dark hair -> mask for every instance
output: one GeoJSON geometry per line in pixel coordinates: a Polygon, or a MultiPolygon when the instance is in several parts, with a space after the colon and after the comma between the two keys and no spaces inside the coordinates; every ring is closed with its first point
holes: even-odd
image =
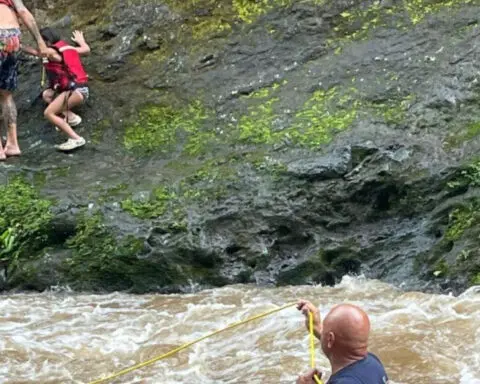
{"type": "Polygon", "coordinates": [[[56,29],[48,27],[47,27],[40,29],[40,33],[42,37],[47,43],[54,44],[61,40],[61,39],[60,35],[56,29]]]}

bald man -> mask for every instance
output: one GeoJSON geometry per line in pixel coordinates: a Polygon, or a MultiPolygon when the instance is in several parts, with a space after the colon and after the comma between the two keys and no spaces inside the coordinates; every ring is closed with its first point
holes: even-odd
{"type": "MultiPolygon", "coordinates": [[[[306,326],[309,331],[309,312],[313,315],[314,334],[321,342],[322,350],[330,362],[332,374],[327,384],[388,384],[388,378],[384,368],[378,357],[368,352],[368,341],[370,329],[370,322],[367,314],[359,307],[348,304],[337,305],[329,312],[322,323],[318,309],[311,302],[300,300],[297,307],[306,316],[306,326]]],[[[318,371],[313,370],[298,378],[297,384],[315,384],[314,375],[322,376],[318,371]]]]}

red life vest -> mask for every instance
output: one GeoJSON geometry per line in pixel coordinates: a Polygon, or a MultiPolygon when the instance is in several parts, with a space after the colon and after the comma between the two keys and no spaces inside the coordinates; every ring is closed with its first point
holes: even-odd
{"type": "Polygon", "coordinates": [[[0,0],[0,4],[2,4],[6,5],[14,10],[15,10],[15,7],[12,1],[13,0],[0,0]]]}
{"type": "Polygon", "coordinates": [[[65,41],[59,41],[52,46],[59,52],[62,57],[62,62],[46,61],[44,64],[51,88],[60,91],[72,90],[82,86],[86,86],[88,80],[88,76],[84,69],[78,52],[65,41]]]}

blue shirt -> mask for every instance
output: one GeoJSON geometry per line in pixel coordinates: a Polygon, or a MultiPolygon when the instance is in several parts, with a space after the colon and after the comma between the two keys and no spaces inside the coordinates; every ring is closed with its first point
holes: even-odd
{"type": "Polygon", "coordinates": [[[381,362],[375,355],[369,353],[365,358],[345,367],[330,377],[328,384],[388,384],[388,378],[384,368],[381,362]]]}

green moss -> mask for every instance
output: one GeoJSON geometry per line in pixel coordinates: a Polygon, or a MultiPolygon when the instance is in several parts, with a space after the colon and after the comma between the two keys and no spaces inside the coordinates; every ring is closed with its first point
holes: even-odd
{"type": "Polygon", "coordinates": [[[465,166],[454,179],[447,183],[448,187],[452,189],[468,187],[476,187],[480,186],[480,160],[475,160],[465,166]]]}
{"type": "Polygon", "coordinates": [[[436,13],[445,9],[457,7],[461,5],[469,4],[473,3],[473,0],[443,0],[433,2],[425,0],[405,0],[405,6],[412,24],[415,25],[419,23],[425,19],[429,15],[436,13]]]}
{"type": "Polygon", "coordinates": [[[328,275],[328,267],[324,263],[320,254],[313,256],[291,269],[280,273],[278,277],[277,284],[281,286],[286,285],[294,285],[305,284],[305,282],[309,280],[315,283],[324,283],[328,275]]]}
{"type": "Polygon", "coordinates": [[[247,23],[251,23],[257,19],[260,16],[266,13],[271,10],[275,7],[282,7],[290,5],[292,1],[290,0],[232,0],[233,8],[235,12],[241,20],[247,23]]]}
{"type": "Polygon", "coordinates": [[[335,87],[327,90],[318,90],[306,101],[302,109],[296,113],[295,119],[292,125],[286,132],[282,133],[286,138],[291,139],[295,142],[306,146],[313,147],[328,143],[333,137],[335,133],[347,129],[353,122],[357,115],[357,109],[359,104],[350,93],[340,94],[335,87]]]}
{"type": "Polygon", "coordinates": [[[223,33],[231,31],[232,27],[230,23],[220,18],[212,17],[212,18],[205,20],[199,22],[192,26],[192,35],[195,40],[200,40],[205,39],[211,36],[216,34],[223,33]]]}
{"type": "Polygon", "coordinates": [[[54,176],[59,177],[68,177],[70,173],[71,167],[69,166],[63,166],[61,167],[55,168],[53,172],[54,176]]]}
{"type": "Polygon", "coordinates": [[[372,29],[382,26],[386,26],[386,22],[383,17],[382,7],[379,1],[375,1],[371,5],[364,9],[360,8],[353,9],[352,11],[346,11],[342,13],[338,25],[333,28],[334,31],[341,36],[337,41],[359,40],[368,37],[372,29]]]}
{"type": "Polygon", "coordinates": [[[117,201],[123,197],[124,197],[128,188],[128,183],[119,183],[119,184],[111,186],[104,187],[103,185],[98,186],[95,191],[91,190],[89,191],[93,192],[90,198],[97,201],[98,203],[103,204],[107,202],[117,201]]]}
{"type": "Polygon", "coordinates": [[[362,101],[358,91],[354,88],[346,89],[339,89],[334,87],[326,90],[318,90],[311,95],[297,111],[291,123],[287,128],[280,130],[275,126],[282,116],[275,111],[281,100],[278,93],[269,88],[259,90],[244,99],[252,99],[252,103],[247,107],[247,113],[239,118],[237,128],[239,132],[239,140],[253,144],[266,144],[271,145],[286,142],[297,145],[315,148],[331,141],[338,132],[348,129],[360,113],[367,113],[383,118],[387,124],[398,124],[404,121],[408,107],[413,98],[412,94],[397,101],[393,99],[384,104],[375,104],[362,101]]]}
{"type": "Polygon", "coordinates": [[[272,124],[277,116],[273,110],[274,105],[278,102],[279,98],[273,98],[264,102],[264,103],[251,108],[247,115],[241,117],[238,124],[238,128],[240,131],[240,140],[255,144],[262,143],[270,144],[274,142],[275,138],[272,129],[272,124]]]}
{"type": "Polygon", "coordinates": [[[112,122],[108,119],[104,119],[99,122],[94,126],[92,131],[91,138],[92,143],[97,144],[99,144],[103,138],[105,132],[108,128],[112,126],[112,122]]]}
{"type": "MultiPolygon", "coordinates": [[[[194,40],[205,40],[213,37],[216,35],[228,33],[232,30],[233,26],[239,22],[250,24],[257,20],[261,16],[277,8],[292,6],[295,0],[238,0],[224,1],[220,2],[216,0],[165,0],[164,2],[172,9],[177,12],[186,16],[186,20],[179,32],[179,40],[183,39],[181,35],[186,31],[192,36],[194,40]],[[201,16],[196,15],[199,8],[203,11],[201,16]]],[[[311,3],[321,4],[324,0],[310,0],[311,3]]]]}
{"type": "Polygon", "coordinates": [[[449,223],[444,238],[449,241],[455,241],[461,238],[465,230],[469,229],[474,225],[478,224],[480,217],[479,205],[477,201],[473,201],[467,205],[457,208],[450,213],[449,218],[449,223]]]}
{"type": "Polygon", "coordinates": [[[192,205],[203,205],[222,199],[228,195],[228,185],[237,180],[236,170],[233,162],[225,160],[210,160],[205,162],[189,175],[185,176],[177,181],[168,184],[157,186],[151,194],[151,195],[144,199],[130,197],[122,201],[121,205],[124,210],[133,216],[144,219],[154,219],[164,216],[168,216],[172,224],[171,230],[182,230],[186,228],[186,209],[192,205]]]}
{"type": "Polygon", "coordinates": [[[98,212],[92,213],[84,212],[79,217],[75,236],[67,241],[67,245],[72,251],[71,256],[64,261],[66,282],[79,289],[94,289],[105,288],[111,290],[119,290],[142,286],[144,280],[159,278],[162,271],[146,261],[136,257],[143,250],[143,240],[130,236],[118,239],[114,236],[112,231],[104,223],[102,214],[98,212]]]}
{"type": "Polygon", "coordinates": [[[444,277],[448,275],[449,269],[447,263],[444,261],[446,260],[439,260],[436,264],[434,268],[433,275],[436,277],[444,277]]]}
{"type": "Polygon", "coordinates": [[[480,273],[477,274],[472,278],[471,283],[473,285],[480,285],[480,273]]]}
{"type": "Polygon", "coordinates": [[[176,194],[165,187],[159,187],[153,191],[152,196],[148,200],[144,201],[134,200],[132,197],[122,201],[121,205],[122,209],[128,212],[133,216],[145,219],[152,219],[164,215],[171,201],[176,198],[176,194]]]}
{"type": "Polygon", "coordinates": [[[336,25],[333,29],[335,33],[336,37],[328,40],[327,44],[332,47],[336,47],[337,54],[342,45],[350,41],[367,39],[370,36],[372,31],[380,27],[390,27],[393,25],[400,29],[404,29],[410,26],[414,26],[421,22],[428,16],[446,9],[456,8],[462,5],[473,3],[473,0],[438,0],[434,1],[426,0],[404,0],[401,4],[388,7],[383,6],[380,1],[372,1],[368,6],[355,8],[341,13],[336,25]]]}
{"type": "Polygon", "coordinates": [[[21,178],[15,178],[6,185],[0,187],[0,234],[7,233],[9,240],[5,243],[5,237],[2,255],[2,259],[8,262],[10,270],[21,265],[21,260],[34,257],[37,251],[41,249],[46,243],[48,239],[49,224],[52,218],[50,210],[51,202],[40,197],[35,189],[21,178]],[[11,242],[11,246],[4,245],[11,242]]]}
{"type": "Polygon", "coordinates": [[[410,104],[414,100],[414,95],[409,95],[398,101],[392,100],[386,103],[374,104],[369,104],[368,107],[372,109],[375,115],[382,118],[388,124],[399,124],[405,121],[406,116],[406,112],[410,104]]]}
{"type": "Polygon", "coordinates": [[[45,186],[47,181],[47,173],[42,171],[37,171],[39,172],[35,172],[33,176],[33,184],[37,189],[41,188],[45,186]]]}
{"type": "Polygon", "coordinates": [[[239,131],[239,140],[254,144],[275,144],[288,141],[294,144],[313,147],[329,142],[332,138],[335,132],[348,128],[355,118],[357,113],[352,97],[348,95],[340,95],[334,87],[326,91],[320,89],[314,93],[297,112],[291,124],[288,128],[281,130],[276,129],[275,123],[280,116],[275,109],[280,100],[271,90],[261,89],[248,97],[254,99],[254,103],[248,107],[247,114],[240,117],[237,127],[239,131]]]}
{"type": "Polygon", "coordinates": [[[208,141],[215,137],[214,133],[201,130],[203,124],[207,118],[207,112],[199,102],[194,102],[186,107],[177,109],[170,106],[163,106],[151,105],[146,107],[141,110],[133,123],[125,129],[124,144],[127,149],[134,150],[139,153],[148,154],[155,152],[168,152],[172,150],[181,135],[186,135],[184,151],[190,155],[197,155],[203,151],[208,141]]]}
{"type": "Polygon", "coordinates": [[[455,133],[451,133],[445,140],[444,147],[447,149],[457,147],[466,141],[472,140],[480,134],[480,122],[474,122],[467,124],[464,128],[460,130],[455,133]]]}

